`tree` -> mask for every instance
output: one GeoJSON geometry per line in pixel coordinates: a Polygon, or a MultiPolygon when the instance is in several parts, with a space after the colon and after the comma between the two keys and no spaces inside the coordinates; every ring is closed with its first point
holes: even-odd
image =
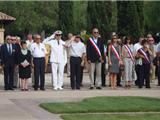
{"type": "Polygon", "coordinates": [[[59,9],[58,11],[59,19],[58,21],[59,29],[63,31],[64,35],[67,35],[67,33],[72,32],[73,32],[74,27],[73,22],[73,2],[71,1],[59,1],[58,3],[59,9]]]}
{"type": "Polygon", "coordinates": [[[140,36],[143,35],[144,24],[142,24],[141,20],[143,20],[143,11],[142,13],[138,13],[140,10],[140,6],[142,11],[143,7],[143,4],[142,3],[138,3],[134,1],[118,1],[117,4],[118,13],[117,14],[117,20],[118,32],[120,36],[128,35],[132,35],[133,38],[136,39],[140,36]]]}
{"type": "Polygon", "coordinates": [[[88,3],[87,12],[88,14],[87,19],[88,29],[90,29],[94,27],[98,27],[100,30],[102,37],[106,39],[109,37],[109,33],[111,32],[111,26],[112,10],[112,2],[110,1],[89,1],[88,3]]]}
{"type": "Polygon", "coordinates": [[[16,2],[0,2],[0,11],[1,11],[10,15],[16,18],[16,21],[13,23],[7,26],[6,27],[6,34],[17,35],[23,38],[29,33],[40,33],[44,30],[47,33],[53,32],[53,29],[57,27],[57,25],[56,21],[58,21],[57,18],[57,10],[56,12],[57,6],[57,2],[38,2],[28,1],[30,2],[23,1],[20,1],[16,2]]]}
{"type": "Polygon", "coordinates": [[[159,18],[160,14],[160,2],[158,1],[152,1],[154,2],[150,1],[145,1],[144,4],[144,11],[145,27],[145,32],[148,33],[148,32],[153,33],[160,32],[159,28],[160,22],[160,16],[159,18]]]}

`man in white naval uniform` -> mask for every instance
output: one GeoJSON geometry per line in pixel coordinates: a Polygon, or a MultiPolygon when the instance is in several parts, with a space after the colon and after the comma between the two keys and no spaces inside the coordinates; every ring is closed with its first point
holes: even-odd
{"type": "Polygon", "coordinates": [[[51,47],[51,52],[50,59],[52,70],[52,77],[54,90],[58,90],[56,89],[62,90],[63,82],[64,68],[67,62],[67,55],[65,47],[64,48],[65,42],[61,39],[62,33],[62,31],[58,30],[55,33],[55,39],[48,42],[48,43],[51,47]]]}

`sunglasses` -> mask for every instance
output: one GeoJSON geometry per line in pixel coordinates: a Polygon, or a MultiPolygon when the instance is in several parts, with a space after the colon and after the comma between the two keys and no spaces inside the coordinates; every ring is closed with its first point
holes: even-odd
{"type": "Polygon", "coordinates": [[[61,34],[56,34],[56,36],[61,36],[61,34]]]}
{"type": "Polygon", "coordinates": [[[100,32],[93,32],[94,34],[98,34],[100,32]]]}
{"type": "Polygon", "coordinates": [[[42,39],[40,38],[35,38],[38,39],[42,39]]]}

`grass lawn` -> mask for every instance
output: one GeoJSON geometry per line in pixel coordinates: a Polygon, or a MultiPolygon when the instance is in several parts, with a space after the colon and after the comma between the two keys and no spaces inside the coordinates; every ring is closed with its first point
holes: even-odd
{"type": "Polygon", "coordinates": [[[135,115],[104,115],[106,114],[99,115],[95,114],[97,115],[94,114],[90,115],[92,114],[88,114],[86,115],[62,115],[62,118],[65,120],[160,120],[160,115],[158,114],[151,114],[135,115]]]}
{"type": "MultiPolygon", "coordinates": [[[[156,111],[160,111],[160,99],[155,98],[139,97],[96,97],[94,98],[90,98],[82,100],[84,101],[79,102],[75,102],[59,103],[44,103],[40,104],[41,107],[49,111],[49,112],[56,113],[89,113],[102,112],[100,113],[107,112],[139,112],[156,111]]],[[[98,119],[101,120],[116,120],[114,117],[115,115],[96,115],[98,119]],[[104,117],[103,119],[100,117],[104,117]],[[108,118],[106,117],[108,116],[108,118]]],[[[70,119],[69,117],[71,116],[62,116],[67,120],[79,120],[77,115],[75,117],[73,114],[72,118],[77,117],[74,119],[70,119]]],[[[156,115],[152,116],[153,115],[149,116],[145,120],[151,120],[151,116],[152,118],[154,120],[158,120],[156,115]]],[[[85,118],[80,120],[87,120],[87,117],[93,117],[93,119],[92,120],[97,120],[96,118],[94,119],[94,117],[95,115],[88,115],[83,117],[85,118]]],[[[132,118],[126,119],[125,116],[121,116],[123,120],[133,120],[132,118]]],[[[143,120],[145,119],[142,119],[144,116],[139,115],[140,119],[138,120],[143,120]]],[[[119,117],[121,118],[120,116],[116,116],[119,118],[119,117]]],[[[117,119],[120,120],[122,120],[121,119],[117,119]]],[[[159,114],[158,116],[160,116],[159,114]]],[[[160,117],[159,118],[160,120],[160,117]]]]}

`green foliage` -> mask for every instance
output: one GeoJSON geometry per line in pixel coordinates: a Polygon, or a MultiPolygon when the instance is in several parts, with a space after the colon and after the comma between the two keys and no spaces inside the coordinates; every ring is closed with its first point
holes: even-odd
{"type": "Polygon", "coordinates": [[[117,17],[118,21],[117,19],[118,31],[120,36],[128,35],[132,35],[133,38],[136,39],[143,34],[144,29],[143,16],[143,2],[127,1],[118,1],[117,4],[118,14],[117,12],[117,17]]]}
{"type": "Polygon", "coordinates": [[[18,36],[25,37],[29,33],[40,33],[44,30],[47,36],[57,29],[61,29],[65,35],[69,32],[76,33],[80,33],[80,31],[87,30],[87,34],[91,29],[93,27],[99,27],[102,37],[106,40],[110,37],[111,32],[115,31],[121,35],[121,36],[126,35],[132,35],[136,39],[141,35],[148,32],[152,33],[159,32],[160,16],[159,18],[160,8],[160,2],[156,1],[117,1],[119,2],[111,1],[11,1],[0,1],[0,11],[10,15],[16,18],[16,21],[10,24],[5,26],[6,30],[5,34],[20,35],[18,36]]]}
{"type": "Polygon", "coordinates": [[[20,35],[22,37],[29,33],[39,33],[44,30],[45,32],[50,33],[48,32],[53,32],[53,28],[56,28],[57,26],[57,2],[37,2],[29,1],[17,2],[13,1],[15,2],[0,2],[0,11],[1,11],[12,16],[16,18],[16,21],[6,27],[6,34],[20,35]]]}
{"type": "Polygon", "coordinates": [[[58,3],[59,9],[58,13],[59,17],[58,23],[59,27],[59,29],[63,31],[64,35],[68,35],[66,34],[70,32],[72,33],[74,28],[73,21],[73,2],[71,1],[59,1],[58,3]]]}
{"type": "Polygon", "coordinates": [[[87,16],[87,11],[86,13],[87,7],[87,1],[74,1],[73,9],[73,13],[74,27],[74,33],[79,34],[80,32],[81,31],[87,29],[87,18],[86,20],[87,16]]]}
{"type": "Polygon", "coordinates": [[[102,37],[106,39],[108,38],[109,32],[111,32],[111,26],[112,10],[112,2],[110,1],[90,1],[89,0],[87,9],[88,15],[87,17],[88,21],[88,30],[94,27],[98,27],[100,30],[102,37]]]}
{"type": "Polygon", "coordinates": [[[145,30],[146,34],[148,32],[153,33],[160,32],[159,26],[160,24],[160,2],[158,1],[152,1],[154,2],[150,1],[145,1],[144,4],[144,12],[145,26],[145,30]]]}

